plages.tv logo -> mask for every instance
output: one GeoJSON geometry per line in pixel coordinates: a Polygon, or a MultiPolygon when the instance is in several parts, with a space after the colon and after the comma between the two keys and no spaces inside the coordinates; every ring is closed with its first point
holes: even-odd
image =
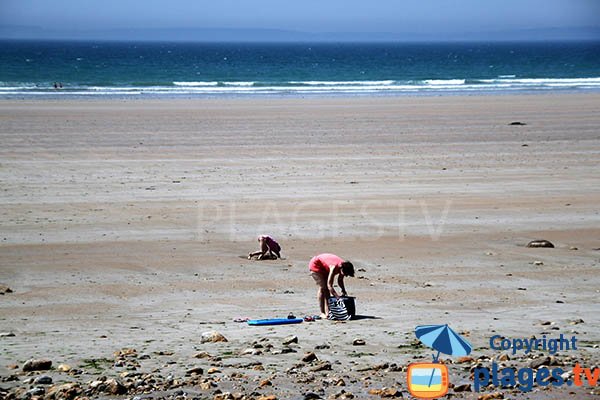
{"type": "Polygon", "coordinates": [[[407,372],[407,384],[410,394],[416,398],[425,399],[432,399],[444,396],[447,392],[449,387],[449,382],[448,369],[446,365],[439,363],[439,355],[442,353],[452,356],[465,356],[471,353],[472,348],[471,344],[446,325],[429,325],[417,326],[415,329],[415,334],[422,343],[437,351],[437,355],[432,355],[433,359],[432,363],[413,363],[409,365],[407,372]]]}

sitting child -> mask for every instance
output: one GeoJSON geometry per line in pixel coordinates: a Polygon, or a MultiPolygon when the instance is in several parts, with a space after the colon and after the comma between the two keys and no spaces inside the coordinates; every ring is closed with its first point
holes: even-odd
{"type": "Polygon", "coordinates": [[[248,259],[251,259],[255,257],[259,260],[270,259],[274,259],[281,258],[280,252],[281,248],[279,244],[271,237],[267,235],[261,235],[257,238],[260,245],[260,250],[255,252],[248,253],[248,259]]]}

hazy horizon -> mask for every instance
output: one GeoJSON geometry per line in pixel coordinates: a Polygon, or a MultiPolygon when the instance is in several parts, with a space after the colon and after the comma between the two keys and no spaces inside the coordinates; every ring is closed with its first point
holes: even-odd
{"type": "Polygon", "coordinates": [[[541,40],[600,40],[600,2],[591,0],[535,0],[523,1],[511,0],[482,2],[473,0],[456,1],[450,6],[443,0],[416,1],[412,0],[403,1],[381,0],[374,5],[355,0],[332,0],[323,4],[314,0],[289,4],[274,0],[224,0],[218,3],[187,0],[174,0],[167,3],[157,0],[106,0],[91,7],[85,2],[70,0],[3,0],[0,4],[0,39],[146,40],[205,41],[430,41],[541,40]]]}

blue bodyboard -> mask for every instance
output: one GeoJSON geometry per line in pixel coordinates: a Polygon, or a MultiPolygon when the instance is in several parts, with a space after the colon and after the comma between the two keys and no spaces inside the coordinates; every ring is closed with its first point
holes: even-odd
{"type": "Polygon", "coordinates": [[[250,325],[256,326],[273,325],[294,324],[303,322],[303,319],[299,318],[274,318],[272,319],[267,319],[249,320],[246,322],[250,325]]]}

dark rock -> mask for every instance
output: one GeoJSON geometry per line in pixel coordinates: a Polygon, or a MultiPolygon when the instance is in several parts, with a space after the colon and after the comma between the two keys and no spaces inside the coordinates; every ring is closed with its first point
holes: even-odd
{"type": "Polygon", "coordinates": [[[204,371],[202,367],[194,367],[192,368],[187,370],[185,374],[188,376],[191,375],[202,375],[204,371]]]}
{"type": "Polygon", "coordinates": [[[26,372],[29,371],[35,371],[46,370],[50,369],[52,365],[52,361],[47,359],[31,359],[27,361],[26,361],[22,368],[22,370],[26,372]]]}
{"type": "Polygon", "coordinates": [[[0,295],[9,294],[9,293],[13,293],[12,288],[11,290],[8,286],[1,284],[0,285],[0,295]]]}
{"type": "Polygon", "coordinates": [[[528,248],[553,248],[555,247],[550,241],[546,240],[532,240],[534,241],[530,241],[527,245],[528,248]]]}
{"type": "Polygon", "coordinates": [[[304,398],[302,399],[307,400],[322,399],[322,397],[317,394],[313,392],[308,392],[304,394],[304,398]]]}
{"type": "Polygon", "coordinates": [[[12,332],[3,332],[1,333],[0,334],[0,338],[3,337],[13,337],[16,335],[12,332]]]}
{"type": "Polygon", "coordinates": [[[527,124],[519,121],[515,121],[508,124],[511,126],[524,126],[527,124]]]}
{"type": "Polygon", "coordinates": [[[330,347],[330,345],[326,344],[319,344],[321,345],[316,345],[315,348],[316,350],[329,349],[330,347]]]}
{"type": "Polygon", "coordinates": [[[53,381],[51,377],[46,375],[42,375],[35,378],[35,379],[33,383],[35,384],[44,385],[52,384],[53,381]]]}
{"type": "Polygon", "coordinates": [[[333,369],[332,368],[331,363],[327,361],[321,361],[316,365],[310,368],[310,371],[315,372],[329,370],[333,369]]]}
{"type": "Polygon", "coordinates": [[[303,356],[302,361],[308,363],[314,361],[318,359],[315,353],[313,352],[308,352],[303,356]]]}
{"type": "Polygon", "coordinates": [[[471,384],[467,383],[459,385],[453,387],[454,392],[470,392],[472,391],[471,386],[471,384]]]}
{"type": "Polygon", "coordinates": [[[119,380],[111,378],[112,379],[107,379],[105,382],[105,391],[110,394],[115,395],[120,395],[128,393],[126,388],[119,380]]]}
{"type": "Polygon", "coordinates": [[[366,344],[365,340],[357,338],[356,340],[355,338],[352,344],[355,346],[361,346],[366,344]]]}

